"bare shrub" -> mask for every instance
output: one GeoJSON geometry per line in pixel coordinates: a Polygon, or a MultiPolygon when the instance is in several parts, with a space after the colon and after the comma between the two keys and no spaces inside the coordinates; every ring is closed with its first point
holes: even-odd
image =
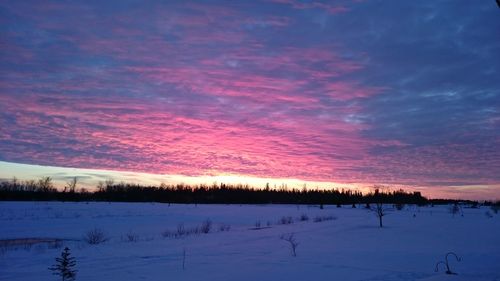
{"type": "Polygon", "coordinates": [[[299,219],[301,221],[308,221],[309,219],[308,215],[306,214],[302,214],[299,219]]]}
{"type": "Polygon", "coordinates": [[[108,241],[109,239],[106,234],[103,230],[98,228],[95,228],[91,230],[84,234],[83,238],[84,239],[82,240],[91,245],[94,245],[102,243],[108,241]]]}
{"type": "Polygon", "coordinates": [[[27,251],[30,251],[33,245],[33,243],[27,243],[23,245],[23,249],[27,251]]]}
{"type": "Polygon", "coordinates": [[[219,232],[229,231],[230,229],[230,225],[222,224],[218,226],[220,227],[218,228],[219,232]]]}
{"type": "MultiPolygon", "coordinates": [[[[205,233],[201,231],[201,227],[197,226],[189,228],[188,229],[187,227],[185,235],[187,236],[200,234],[201,233],[205,233]]],[[[209,232],[205,232],[207,233],[209,232]]]]}
{"type": "Polygon", "coordinates": [[[281,240],[288,242],[290,247],[291,253],[292,256],[295,257],[297,256],[296,251],[296,249],[299,244],[296,240],[293,232],[289,234],[282,234],[280,237],[281,240]]]}
{"type": "MultiPolygon", "coordinates": [[[[166,230],[160,234],[165,238],[181,238],[193,235],[202,234],[208,234],[212,229],[213,222],[208,219],[201,224],[202,225],[186,228],[183,223],[178,224],[177,229],[173,231],[171,230],[166,230]]],[[[223,224],[218,227],[218,231],[229,231],[231,226],[223,224]]]]}
{"type": "Polygon", "coordinates": [[[277,222],[280,224],[286,225],[287,224],[292,224],[293,222],[293,218],[290,216],[284,216],[277,222]]]}
{"type": "Polygon", "coordinates": [[[254,225],[255,225],[255,228],[260,228],[261,226],[261,221],[259,220],[257,221],[256,221],[254,225]]]}
{"type": "Polygon", "coordinates": [[[176,237],[181,237],[185,235],[186,235],[186,231],[183,223],[179,223],[181,224],[178,224],[177,228],[176,237]]]}
{"type": "Polygon", "coordinates": [[[325,221],[334,220],[336,219],[336,217],[332,215],[328,215],[330,216],[318,216],[314,217],[313,222],[321,222],[325,221]]]}
{"type": "MultiPolygon", "coordinates": [[[[453,216],[453,217],[458,214],[461,213],[461,209],[459,205],[456,203],[451,206],[450,205],[449,211],[453,216]]],[[[463,214],[462,215],[463,217],[463,214]]]]}
{"type": "Polygon", "coordinates": [[[127,242],[135,242],[139,241],[139,235],[135,233],[134,233],[131,231],[130,231],[125,234],[124,239],[127,242]]]}
{"type": "Polygon", "coordinates": [[[166,230],[161,233],[162,237],[166,238],[170,238],[175,237],[175,233],[169,230],[166,230]]]}
{"type": "Polygon", "coordinates": [[[212,227],[212,221],[209,219],[206,220],[201,224],[200,229],[201,233],[207,234],[208,233],[209,233],[212,227]]]}

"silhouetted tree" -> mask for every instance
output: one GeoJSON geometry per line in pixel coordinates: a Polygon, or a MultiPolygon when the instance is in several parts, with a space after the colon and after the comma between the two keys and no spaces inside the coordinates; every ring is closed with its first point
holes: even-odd
{"type": "Polygon", "coordinates": [[[73,177],[70,181],[67,182],[64,188],[63,192],[64,192],[68,191],[73,193],[75,192],[78,180],[77,177],[73,177]]]}
{"type": "MultiPolygon", "coordinates": [[[[384,202],[388,202],[388,198],[391,194],[390,192],[384,192],[379,190],[384,189],[386,188],[382,186],[381,187],[377,186],[376,185],[374,191],[371,195],[370,193],[371,200],[375,202],[375,205],[371,207],[367,202],[367,207],[372,211],[373,211],[379,220],[379,225],[382,229],[383,225],[383,217],[387,215],[387,212],[391,209],[389,208],[384,206],[384,202]]],[[[406,194],[401,190],[397,192],[393,192],[392,191],[392,196],[396,197],[402,194],[406,194]]]]}
{"type": "Polygon", "coordinates": [[[379,226],[382,227],[383,227],[383,217],[388,214],[386,213],[391,209],[389,208],[384,207],[383,203],[376,203],[375,206],[370,209],[372,211],[375,213],[379,220],[379,226]]]}
{"type": "Polygon", "coordinates": [[[44,177],[40,179],[39,179],[38,183],[38,187],[40,191],[44,192],[48,192],[53,190],[53,186],[52,179],[49,177],[44,177]]]}

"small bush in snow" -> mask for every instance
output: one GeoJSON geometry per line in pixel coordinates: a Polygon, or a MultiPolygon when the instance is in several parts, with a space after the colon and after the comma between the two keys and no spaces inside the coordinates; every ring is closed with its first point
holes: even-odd
{"type": "Polygon", "coordinates": [[[255,225],[255,228],[260,228],[261,226],[261,221],[259,220],[257,221],[256,221],[254,225],[255,225]]]}
{"type": "Polygon", "coordinates": [[[301,221],[308,221],[309,219],[308,215],[306,214],[302,214],[299,219],[301,221]]]}
{"type": "Polygon", "coordinates": [[[180,223],[179,225],[178,223],[176,235],[177,237],[181,237],[185,235],[186,233],[186,231],[183,223],[180,223]]]}
{"type": "Polygon", "coordinates": [[[89,244],[94,245],[99,244],[105,242],[109,239],[106,234],[103,230],[98,228],[95,228],[84,234],[83,240],[89,244]]]}
{"type": "Polygon", "coordinates": [[[394,204],[395,209],[399,211],[403,210],[403,209],[405,205],[402,203],[398,203],[394,204]]]}
{"type": "Polygon", "coordinates": [[[230,229],[230,225],[222,224],[218,226],[220,227],[218,228],[220,232],[229,231],[230,229]]]}
{"type": "Polygon", "coordinates": [[[318,216],[314,217],[313,222],[320,222],[332,220],[334,220],[337,218],[334,216],[330,215],[328,216],[318,216]]]}
{"type": "Polygon", "coordinates": [[[200,227],[200,230],[201,232],[206,234],[209,233],[212,227],[212,221],[210,219],[206,219],[208,220],[204,221],[200,227]]]}
{"type": "Polygon", "coordinates": [[[457,213],[458,215],[461,211],[461,210],[460,206],[456,203],[454,204],[449,208],[449,211],[454,217],[457,213]]]}
{"type": "MultiPolygon", "coordinates": [[[[192,227],[188,228],[184,227],[184,224],[180,223],[175,231],[167,230],[161,233],[164,238],[180,238],[190,236],[190,235],[201,234],[201,233],[206,234],[210,232],[212,228],[212,221],[210,220],[206,220],[199,226],[192,227]]],[[[219,226],[219,231],[229,231],[230,227],[229,225],[223,225],[219,226]]]]}
{"type": "Polygon", "coordinates": [[[139,239],[139,235],[130,231],[129,232],[125,234],[124,239],[127,242],[137,242],[139,239]]]}
{"type": "Polygon", "coordinates": [[[461,258],[454,253],[452,252],[450,252],[445,255],[445,261],[440,261],[436,263],[435,272],[438,272],[439,270],[439,265],[442,264],[446,267],[446,269],[445,273],[448,274],[456,275],[457,273],[452,272],[449,265],[448,256],[453,255],[459,263],[461,260],[461,258]]]}
{"type": "Polygon", "coordinates": [[[162,237],[166,238],[170,238],[174,236],[174,233],[173,232],[169,230],[166,230],[161,233],[162,237]]]}
{"type": "Polygon", "coordinates": [[[293,218],[290,216],[284,216],[277,222],[280,224],[292,224],[293,222],[293,218]]]}

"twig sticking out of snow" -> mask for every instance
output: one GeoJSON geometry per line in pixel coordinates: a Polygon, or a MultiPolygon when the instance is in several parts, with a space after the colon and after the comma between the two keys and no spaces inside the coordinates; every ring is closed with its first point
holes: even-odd
{"type": "Polygon", "coordinates": [[[461,260],[461,258],[453,252],[448,252],[445,257],[445,261],[440,261],[436,263],[435,272],[438,272],[439,270],[439,265],[442,264],[446,266],[446,270],[445,273],[447,274],[456,275],[457,273],[451,271],[449,264],[448,257],[449,255],[453,255],[459,263],[461,260]]]}
{"type": "Polygon", "coordinates": [[[299,244],[296,240],[293,232],[289,234],[282,234],[280,237],[280,239],[285,241],[289,243],[291,251],[292,256],[294,257],[298,256],[296,254],[296,249],[299,244]]]}
{"type": "Polygon", "coordinates": [[[185,269],[186,253],[186,248],[183,248],[183,252],[182,267],[184,271],[185,269]]]}

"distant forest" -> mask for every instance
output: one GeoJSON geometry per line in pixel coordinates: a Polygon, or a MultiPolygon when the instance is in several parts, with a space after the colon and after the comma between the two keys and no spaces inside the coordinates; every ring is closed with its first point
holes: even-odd
{"type": "Polygon", "coordinates": [[[372,192],[364,194],[359,191],[344,189],[321,190],[317,189],[289,189],[284,186],[277,188],[272,188],[267,185],[263,188],[254,188],[247,185],[233,185],[225,184],[199,185],[193,186],[184,184],[152,186],[122,183],[115,183],[110,180],[99,183],[95,192],[84,188],[77,188],[78,183],[76,178],[66,184],[63,189],[56,189],[50,176],[37,180],[22,181],[14,180],[0,182],[0,200],[7,201],[96,201],[119,202],[154,202],[173,203],[202,204],[288,204],[349,205],[377,203],[394,204],[416,204],[420,205],[435,204],[447,204],[456,200],[435,199],[430,200],[422,196],[420,192],[407,192],[403,190],[391,191],[386,191],[376,188],[372,192]]]}

